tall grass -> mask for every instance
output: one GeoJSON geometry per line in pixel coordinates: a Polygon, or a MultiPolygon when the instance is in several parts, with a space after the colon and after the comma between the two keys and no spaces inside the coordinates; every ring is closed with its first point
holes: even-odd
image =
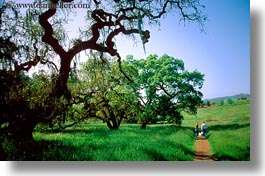
{"type": "Polygon", "coordinates": [[[47,146],[44,147],[42,158],[38,158],[41,160],[79,160],[102,161],[172,161],[176,160],[181,161],[193,160],[194,151],[193,144],[193,133],[191,129],[187,128],[180,128],[175,125],[149,125],[146,130],[141,130],[139,125],[129,125],[123,124],[119,130],[111,131],[106,128],[108,127],[97,125],[91,125],[89,129],[71,130],[66,130],[65,132],[48,134],[47,133],[35,132],[34,135],[35,140],[39,143],[43,143],[47,146]]]}
{"type": "Polygon", "coordinates": [[[249,124],[233,124],[235,125],[219,126],[217,127],[220,129],[213,129],[214,127],[212,129],[210,133],[209,134],[209,140],[212,146],[212,148],[214,152],[214,157],[218,159],[219,160],[242,161],[246,161],[250,160],[250,129],[249,124]]]}

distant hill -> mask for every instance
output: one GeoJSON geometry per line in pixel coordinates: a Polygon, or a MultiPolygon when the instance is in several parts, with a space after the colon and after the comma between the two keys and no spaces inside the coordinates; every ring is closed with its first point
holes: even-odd
{"type": "Polygon", "coordinates": [[[250,94],[246,94],[240,93],[242,94],[237,94],[232,96],[228,96],[220,97],[210,99],[206,99],[202,100],[205,102],[209,101],[211,102],[215,102],[217,103],[223,100],[224,101],[228,100],[226,99],[232,99],[234,100],[243,99],[241,98],[246,99],[250,99],[250,94]]]}

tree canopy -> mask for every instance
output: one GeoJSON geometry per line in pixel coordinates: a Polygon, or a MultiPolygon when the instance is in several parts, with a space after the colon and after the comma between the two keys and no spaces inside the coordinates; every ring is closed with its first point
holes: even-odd
{"type": "Polygon", "coordinates": [[[202,93],[199,91],[202,87],[204,79],[204,75],[197,71],[190,72],[185,70],[183,61],[166,55],[159,57],[156,55],[151,55],[146,58],[148,59],[133,60],[131,57],[128,62],[131,63],[135,66],[138,71],[138,75],[134,78],[137,85],[137,92],[139,92],[139,99],[142,105],[142,116],[143,128],[149,121],[156,121],[159,119],[164,121],[167,120],[173,120],[178,123],[182,118],[181,112],[186,111],[195,115],[197,111],[197,107],[201,104],[202,93]]]}
{"type": "MultiPolygon", "coordinates": [[[[121,34],[128,35],[132,35],[139,34],[141,38],[143,45],[150,39],[150,31],[142,29],[144,24],[159,24],[159,19],[168,13],[178,13],[181,20],[185,21],[196,22],[202,27],[203,23],[206,19],[202,12],[203,7],[198,0],[178,0],[174,1],[170,0],[112,0],[101,1],[93,0],[89,9],[88,10],[88,16],[87,20],[92,22],[88,28],[81,32],[83,35],[67,50],[65,50],[58,39],[59,38],[54,37],[54,29],[52,25],[49,21],[57,12],[57,8],[55,8],[51,8],[39,16],[39,22],[44,30],[44,34],[42,37],[42,42],[49,44],[60,57],[61,63],[59,76],[55,88],[56,95],[59,96],[63,95],[69,98],[70,93],[67,89],[67,82],[69,75],[71,62],[76,55],[82,51],[89,49],[91,50],[109,54],[117,57],[119,62],[122,61],[114,42],[115,37],[121,34]]],[[[58,4],[59,0],[53,0],[49,3],[54,3],[54,7],[58,4]]],[[[62,2],[67,3],[75,2],[73,0],[62,0],[62,2]]]]}

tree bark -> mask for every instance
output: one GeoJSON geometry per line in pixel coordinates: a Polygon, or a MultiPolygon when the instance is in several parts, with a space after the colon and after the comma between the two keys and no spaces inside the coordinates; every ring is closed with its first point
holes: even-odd
{"type": "Polygon", "coordinates": [[[148,122],[143,122],[141,126],[141,129],[146,129],[147,123],[148,122]]]}
{"type": "Polygon", "coordinates": [[[57,78],[53,93],[52,94],[59,98],[59,97],[64,96],[65,96],[68,101],[71,99],[71,94],[67,86],[67,83],[69,76],[71,68],[71,62],[72,58],[65,58],[61,59],[61,66],[58,78],[57,78]]]}
{"type": "Polygon", "coordinates": [[[110,120],[109,120],[106,122],[108,127],[109,127],[110,130],[115,130],[119,128],[117,127],[119,126],[115,125],[115,122],[110,120]],[[114,123],[113,124],[113,122],[114,122],[114,123]]]}

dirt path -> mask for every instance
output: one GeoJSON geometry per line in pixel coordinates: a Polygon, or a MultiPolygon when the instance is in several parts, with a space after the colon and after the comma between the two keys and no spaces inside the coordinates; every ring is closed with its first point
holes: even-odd
{"type": "MultiPolygon", "coordinates": [[[[217,160],[217,159],[213,157],[213,153],[212,153],[209,141],[205,137],[201,136],[199,138],[198,136],[196,140],[195,141],[195,149],[196,153],[194,159],[194,161],[213,161],[217,160]]],[[[206,122],[218,121],[231,118],[235,118],[235,116],[226,116],[228,117],[217,118],[219,117],[215,118],[207,119],[206,122]]]]}
{"type": "Polygon", "coordinates": [[[195,156],[194,161],[214,161],[210,147],[210,143],[209,142],[206,138],[202,137],[198,137],[195,141],[195,148],[196,152],[195,156]]]}

